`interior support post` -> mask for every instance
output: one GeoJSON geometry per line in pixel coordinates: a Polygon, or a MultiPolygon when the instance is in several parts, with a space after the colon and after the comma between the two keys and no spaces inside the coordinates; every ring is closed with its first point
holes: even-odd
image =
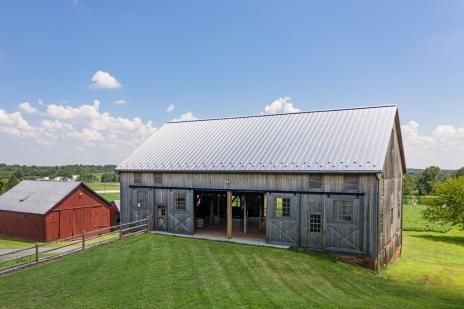
{"type": "Polygon", "coordinates": [[[232,193],[231,191],[227,191],[227,238],[230,239],[232,238],[232,223],[233,225],[232,216],[232,193]]]}
{"type": "Polygon", "coordinates": [[[244,226],[244,234],[247,234],[247,222],[248,218],[247,203],[246,196],[245,193],[242,197],[243,204],[243,208],[244,226]]]}

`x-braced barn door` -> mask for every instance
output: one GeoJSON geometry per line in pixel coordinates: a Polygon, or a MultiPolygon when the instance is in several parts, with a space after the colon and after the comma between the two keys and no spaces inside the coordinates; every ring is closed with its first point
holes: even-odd
{"type": "Polygon", "coordinates": [[[173,233],[188,234],[193,234],[194,230],[194,224],[193,201],[193,191],[189,190],[170,190],[168,198],[168,223],[167,227],[168,231],[173,233]]]}
{"type": "Polygon", "coordinates": [[[325,213],[324,244],[324,248],[330,250],[334,250],[354,252],[361,252],[361,238],[360,240],[361,232],[362,214],[360,199],[351,197],[337,197],[335,198],[327,198],[325,205],[325,213]]]}
{"type": "Polygon", "coordinates": [[[287,245],[298,246],[299,207],[299,196],[292,194],[266,194],[267,205],[266,214],[266,241],[272,243],[283,244],[287,245]]]}

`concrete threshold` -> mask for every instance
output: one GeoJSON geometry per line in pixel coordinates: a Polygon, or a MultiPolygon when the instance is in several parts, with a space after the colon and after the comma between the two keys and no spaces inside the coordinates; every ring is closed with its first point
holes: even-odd
{"type": "Polygon", "coordinates": [[[226,237],[212,236],[205,235],[201,234],[195,234],[191,235],[179,234],[161,231],[150,231],[151,234],[165,235],[183,237],[188,238],[201,239],[219,241],[241,244],[260,246],[284,249],[288,249],[290,246],[283,245],[269,244],[263,241],[236,238],[228,239],[226,237]]]}

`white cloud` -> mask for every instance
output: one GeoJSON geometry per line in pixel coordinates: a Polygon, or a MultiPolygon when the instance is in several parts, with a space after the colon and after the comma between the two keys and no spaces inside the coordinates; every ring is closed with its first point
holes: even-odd
{"type": "Polygon", "coordinates": [[[0,108],[0,132],[6,133],[6,134],[18,137],[25,138],[33,138],[37,135],[34,128],[23,118],[20,112],[8,113],[4,110],[0,108]]]}
{"type": "Polygon", "coordinates": [[[31,103],[25,102],[18,104],[18,109],[19,109],[27,113],[32,114],[36,113],[37,111],[38,110],[29,104],[31,103]]]}
{"type": "Polygon", "coordinates": [[[173,104],[171,104],[167,107],[166,112],[169,113],[171,112],[175,109],[175,105],[173,104]]]}
{"type": "Polygon", "coordinates": [[[122,85],[118,82],[116,78],[107,72],[102,71],[98,70],[92,77],[91,79],[93,83],[89,86],[92,88],[96,89],[100,88],[109,89],[116,89],[121,87],[122,85]]]}
{"type": "MultiPolygon", "coordinates": [[[[144,122],[138,117],[130,118],[115,116],[100,110],[100,103],[97,99],[91,104],[85,104],[77,106],[50,104],[46,107],[46,113],[37,113],[38,117],[42,117],[36,125],[31,124],[18,112],[9,113],[0,108],[0,135],[23,138],[30,141],[28,147],[33,148],[36,144],[43,145],[39,152],[51,156],[44,160],[56,159],[60,158],[58,154],[65,150],[70,151],[79,147],[84,149],[83,153],[78,155],[80,159],[95,163],[108,162],[117,163],[125,157],[154,133],[156,129],[151,121],[144,122]],[[89,161],[91,157],[95,161],[89,161]]],[[[10,157],[17,161],[22,157],[24,162],[31,162],[27,153],[18,153],[17,158],[10,152],[10,157]]],[[[69,160],[64,163],[70,163],[77,158],[63,155],[63,160],[69,160]]],[[[17,141],[12,141],[13,146],[17,145],[17,141]]]]}
{"type": "Polygon", "coordinates": [[[271,114],[282,113],[292,113],[301,111],[299,109],[294,107],[290,97],[286,96],[288,97],[281,97],[272,102],[270,105],[266,105],[265,109],[265,113],[271,114]]]}
{"type": "Polygon", "coordinates": [[[68,134],[69,136],[77,138],[85,142],[94,142],[103,141],[104,139],[103,135],[98,131],[91,129],[85,128],[78,132],[72,132],[68,134]]]}
{"type": "Polygon", "coordinates": [[[114,103],[112,104],[121,105],[127,104],[127,101],[123,99],[119,99],[112,102],[114,103]]]}
{"type": "Polygon", "coordinates": [[[190,111],[187,112],[182,114],[181,115],[179,118],[172,119],[171,121],[186,121],[197,120],[198,118],[190,111]]]}
{"type": "Polygon", "coordinates": [[[419,129],[419,124],[413,120],[402,126],[403,141],[405,149],[406,159],[408,166],[413,167],[425,167],[433,164],[445,168],[458,168],[464,165],[464,128],[460,128],[447,124],[439,125],[429,134],[420,134],[419,129]]]}

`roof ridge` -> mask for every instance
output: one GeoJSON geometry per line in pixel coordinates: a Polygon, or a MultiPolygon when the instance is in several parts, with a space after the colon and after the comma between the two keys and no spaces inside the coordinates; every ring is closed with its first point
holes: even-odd
{"type": "Polygon", "coordinates": [[[253,118],[265,117],[282,116],[286,116],[302,114],[320,113],[327,112],[345,111],[352,110],[372,109],[379,108],[394,107],[398,106],[395,104],[388,105],[379,105],[359,107],[346,108],[332,109],[325,109],[308,111],[292,112],[287,113],[265,114],[251,115],[239,116],[235,116],[217,117],[201,119],[190,120],[170,121],[166,122],[166,124],[180,123],[197,122],[205,121],[222,120],[234,119],[253,118]]]}

